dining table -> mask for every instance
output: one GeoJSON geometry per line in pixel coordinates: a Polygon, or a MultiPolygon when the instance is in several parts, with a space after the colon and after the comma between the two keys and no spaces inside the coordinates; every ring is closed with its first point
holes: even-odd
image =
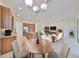
{"type": "Polygon", "coordinates": [[[49,53],[49,52],[53,51],[54,47],[52,41],[46,40],[41,38],[39,39],[39,43],[37,43],[37,38],[33,38],[31,39],[27,39],[25,43],[26,47],[26,49],[29,53],[31,58],[32,56],[33,58],[34,54],[42,54],[42,57],[45,58],[45,53],[49,53]]]}

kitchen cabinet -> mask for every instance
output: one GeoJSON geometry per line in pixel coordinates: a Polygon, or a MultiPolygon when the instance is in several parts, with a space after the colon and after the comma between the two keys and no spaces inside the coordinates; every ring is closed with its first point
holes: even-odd
{"type": "Polygon", "coordinates": [[[1,24],[0,22],[0,27],[4,29],[8,29],[12,30],[12,25],[13,27],[12,22],[13,24],[12,20],[12,16],[10,8],[5,7],[1,6],[0,7],[0,20],[1,24]]]}
{"type": "Polygon", "coordinates": [[[1,27],[1,6],[0,8],[0,29],[1,27]]]}
{"type": "Polygon", "coordinates": [[[16,36],[11,36],[13,35],[9,36],[2,36],[3,34],[2,33],[2,29],[6,29],[13,30],[13,23],[14,19],[11,13],[11,12],[10,8],[6,7],[0,5],[0,54],[4,54],[8,52],[12,51],[12,47],[11,44],[16,38],[16,36]]]}
{"type": "MultiPolygon", "coordinates": [[[[1,51],[1,37],[0,39],[0,53],[1,51]]],[[[0,54],[1,56],[1,52],[0,54]]]]}
{"type": "Polygon", "coordinates": [[[12,36],[14,37],[7,37],[1,38],[1,54],[4,54],[8,52],[12,51],[12,44],[11,44],[16,38],[16,36],[12,36]]]}

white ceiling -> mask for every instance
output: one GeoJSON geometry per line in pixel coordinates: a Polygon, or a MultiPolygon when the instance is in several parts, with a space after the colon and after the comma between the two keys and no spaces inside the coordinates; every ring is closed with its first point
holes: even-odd
{"type": "Polygon", "coordinates": [[[47,10],[45,11],[43,11],[37,14],[38,15],[33,15],[33,14],[32,10],[28,9],[25,4],[24,1],[25,0],[3,0],[5,4],[9,6],[13,11],[13,12],[16,17],[19,13],[22,20],[23,19],[31,19],[36,21],[39,20],[39,21],[42,20],[40,21],[45,20],[53,20],[53,16],[54,17],[58,18],[56,17],[61,18],[69,18],[76,17],[78,15],[79,11],[79,0],[55,0],[55,1],[50,3],[48,6],[47,10]],[[19,10],[18,7],[22,7],[22,10],[19,10]]]}

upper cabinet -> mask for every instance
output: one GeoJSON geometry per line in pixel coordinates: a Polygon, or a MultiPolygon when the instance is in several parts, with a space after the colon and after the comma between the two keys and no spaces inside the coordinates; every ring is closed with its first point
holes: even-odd
{"type": "Polygon", "coordinates": [[[1,27],[1,6],[0,8],[0,29],[1,27]]]}
{"type": "Polygon", "coordinates": [[[11,29],[12,31],[13,26],[12,22],[13,24],[12,20],[13,22],[12,18],[13,20],[10,8],[5,7],[1,6],[0,7],[0,15],[1,19],[0,17],[1,22],[0,26],[1,24],[1,28],[6,29],[11,29]]]}

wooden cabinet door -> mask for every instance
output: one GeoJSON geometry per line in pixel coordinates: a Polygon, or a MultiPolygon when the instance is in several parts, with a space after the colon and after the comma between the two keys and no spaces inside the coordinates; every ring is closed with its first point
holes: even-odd
{"type": "Polygon", "coordinates": [[[1,5],[0,7],[0,29],[1,27],[1,5]]]}
{"type": "Polygon", "coordinates": [[[1,54],[6,53],[7,49],[7,46],[8,42],[6,38],[2,38],[1,41],[1,54]]]}
{"type": "Polygon", "coordinates": [[[11,13],[9,8],[4,7],[3,6],[1,12],[2,12],[1,16],[2,14],[2,19],[1,24],[2,22],[1,27],[7,29],[12,29],[12,25],[11,22],[12,24],[11,19],[11,13]]]}
{"type": "Polygon", "coordinates": [[[2,38],[1,41],[1,54],[2,54],[12,51],[12,47],[11,43],[15,40],[15,37],[11,37],[7,38],[2,38]]]}
{"type": "Polygon", "coordinates": [[[3,28],[7,29],[8,27],[9,22],[8,21],[8,8],[4,7],[3,6],[1,12],[2,12],[1,16],[2,14],[1,26],[3,28]]]}
{"type": "Polygon", "coordinates": [[[1,37],[0,39],[0,55],[1,53],[1,37]]]}
{"type": "Polygon", "coordinates": [[[13,28],[13,17],[11,13],[11,10],[9,8],[8,13],[8,19],[9,25],[8,23],[8,28],[12,30],[13,28]]]}
{"type": "MultiPolygon", "coordinates": [[[[0,29],[1,27],[1,5],[0,7],[0,29]]],[[[1,53],[1,37],[0,39],[0,55],[1,53]]],[[[0,30],[0,35],[1,33],[1,28],[0,30]]]]}

